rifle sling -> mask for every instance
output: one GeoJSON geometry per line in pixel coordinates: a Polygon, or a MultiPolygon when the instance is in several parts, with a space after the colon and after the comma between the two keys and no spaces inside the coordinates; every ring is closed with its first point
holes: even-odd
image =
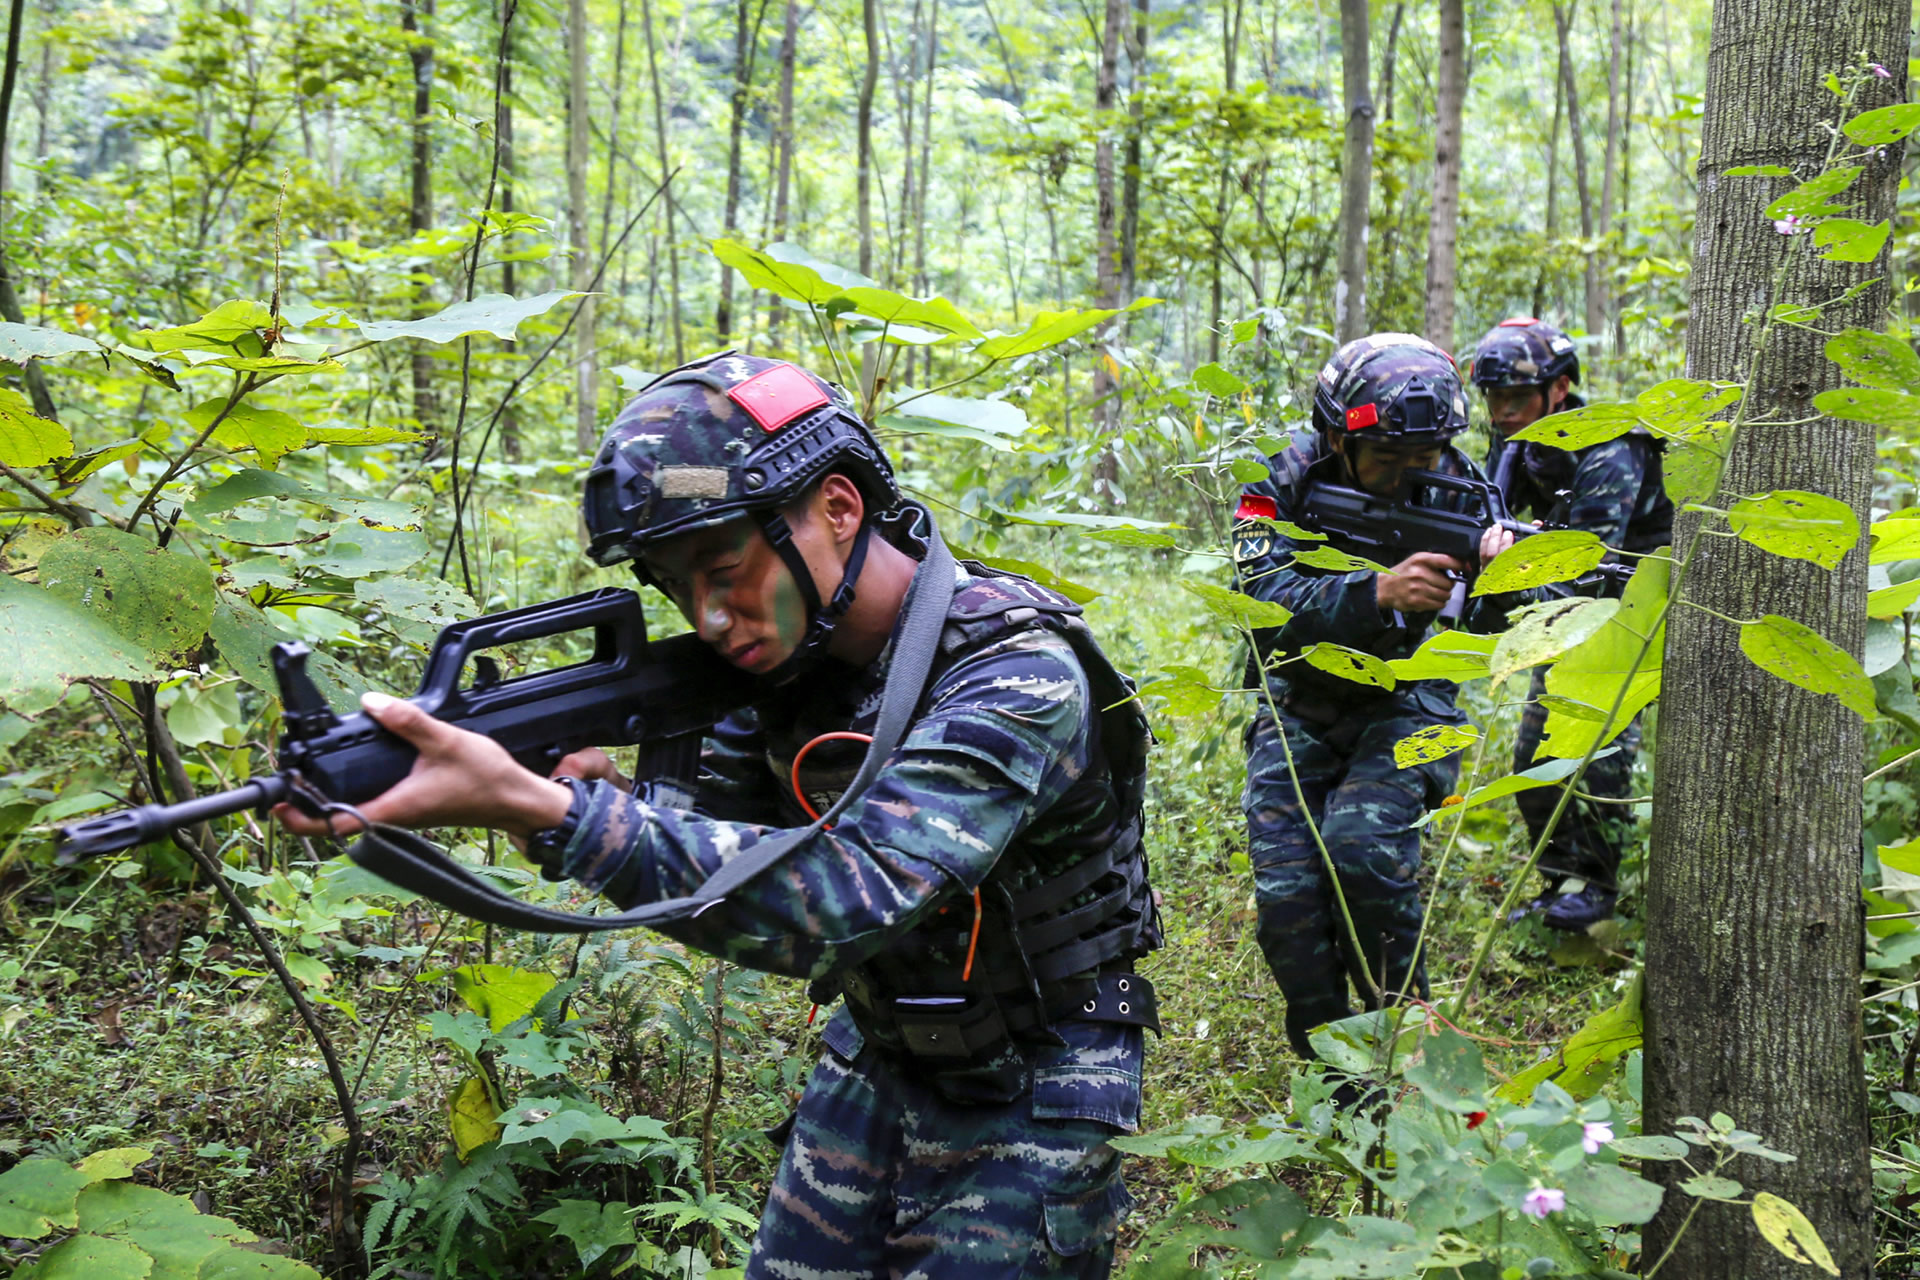
{"type": "Polygon", "coordinates": [[[854,779],[825,813],[808,827],[790,829],[758,843],[726,862],[690,896],[647,903],[612,914],[584,914],[536,906],[514,897],[450,858],[442,849],[412,831],[376,823],[348,848],[349,857],[358,865],[401,888],[417,893],[470,919],[509,928],[548,933],[583,933],[659,925],[689,918],[723,901],[727,895],[782,860],[793,849],[829,827],[841,812],[868,787],[903,738],[924,693],[951,605],[955,567],[953,558],[936,528],[932,530],[927,554],[912,586],[886,680],[872,739],[854,779]]]}

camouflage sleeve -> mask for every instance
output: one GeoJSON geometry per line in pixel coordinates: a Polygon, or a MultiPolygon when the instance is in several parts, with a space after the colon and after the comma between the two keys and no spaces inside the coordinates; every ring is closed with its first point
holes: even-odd
{"type": "Polygon", "coordinates": [[[715,726],[702,744],[693,808],[702,815],[734,821],[765,823],[778,822],[779,803],[774,781],[768,767],[759,722],[750,709],[732,713],[715,726]]]}
{"type": "MultiPolygon", "coordinates": [[[[1311,550],[1322,543],[1291,538],[1270,525],[1257,520],[1243,522],[1236,528],[1234,542],[1237,575],[1242,590],[1259,599],[1286,607],[1294,617],[1281,628],[1255,634],[1263,650],[1298,650],[1323,640],[1363,648],[1393,624],[1376,602],[1376,573],[1366,569],[1341,574],[1305,573],[1291,563],[1294,552],[1311,550]]],[[[1243,496],[1273,501],[1279,521],[1292,521],[1298,498],[1291,486],[1282,486],[1271,478],[1246,486],[1243,496]]]]}
{"type": "MultiPolygon", "coordinates": [[[[1063,794],[1089,763],[1089,698],[1086,678],[1066,639],[1047,633],[1021,632],[956,664],[935,683],[923,714],[867,790],[842,813],[831,830],[816,833],[718,907],[663,930],[679,940],[750,967],[797,977],[814,977],[871,958],[944,898],[979,885],[1015,836],[1063,794]]],[[[591,788],[589,811],[564,853],[565,873],[624,906],[690,894],[728,859],[781,832],[777,828],[649,805],[603,783],[591,788]]]]}
{"type": "Polygon", "coordinates": [[[1574,477],[1567,522],[1570,528],[1595,534],[1611,548],[1618,549],[1622,544],[1644,481],[1645,458],[1630,437],[1620,437],[1581,451],[1574,477]]]}

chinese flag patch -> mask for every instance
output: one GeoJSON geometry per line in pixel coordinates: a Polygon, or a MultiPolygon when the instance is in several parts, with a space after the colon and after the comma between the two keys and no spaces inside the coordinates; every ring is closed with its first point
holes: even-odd
{"type": "Polygon", "coordinates": [[[1540,323],[1535,317],[1514,317],[1501,321],[1498,327],[1526,327],[1540,323]]]}
{"type": "Polygon", "coordinates": [[[782,363],[743,382],[729,391],[727,396],[741,407],[768,433],[775,432],[797,418],[828,403],[828,397],[806,374],[793,365],[782,363]]]}
{"type": "Polygon", "coordinates": [[[1278,516],[1276,500],[1269,496],[1254,494],[1242,495],[1234,516],[1235,521],[1255,519],[1277,520],[1278,516]]]}
{"type": "Polygon", "coordinates": [[[1367,403],[1347,409],[1345,416],[1346,428],[1350,431],[1357,430],[1376,425],[1379,420],[1377,408],[1373,403],[1367,403]]]}

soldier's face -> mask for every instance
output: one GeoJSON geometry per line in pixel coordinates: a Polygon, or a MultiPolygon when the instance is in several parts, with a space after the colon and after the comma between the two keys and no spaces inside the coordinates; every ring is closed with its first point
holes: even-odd
{"type": "Polygon", "coordinates": [[[808,625],[805,601],[790,571],[753,520],[738,519],[670,538],[647,550],[642,559],[646,571],[681,611],[703,640],[736,667],[758,674],[771,671],[795,651],[808,625]]]}
{"type": "Polygon", "coordinates": [[[1360,488],[1378,496],[1391,496],[1399,487],[1403,473],[1412,470],[1430,470],[1438,463],[1442,446],[1437,442],[1403,442],[1336,437],[1332,441],[1334,450],[1346,458],[1349,469],[1360,488]]]}
{"type": "Polygon", "coordinates": [[[1496,387],[1487,389],[1486,398],[1491,424],[1503,437],[1510,437],[1549,413],[1557,411],[1564,403],[1570,383],[1568,377],[1564,375],[1545,386],[1496,387]]]}

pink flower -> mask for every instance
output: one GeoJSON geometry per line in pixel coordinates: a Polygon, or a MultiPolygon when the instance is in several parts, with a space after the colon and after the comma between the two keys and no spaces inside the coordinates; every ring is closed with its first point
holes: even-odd
{"type": "Polygon", "coordinates": [[[1599,1121],[1599,1123],[1588,1123],[1583,1126],[1582,1145],[1584,1151],[1589,1155],[1597,1153],[1600,1148],[1614,1139],[1614,1134],[1610,1124],[1599,1121]]]}
{"type": "Polygon", "coordinates": [[[1565,1192],[1558,1189],[1536,1187],[1523,1198],[1522,1211],[1541,1220],[1552,1213],[1563,1211],[1565,1207],[1565,1192]]]}
{"type": "Polygon", "coordinates": [[[1869,63],[1869,69],[1877,78],[1892,78],[1892,73],[1881,64],[1877,63],[1869,63]]]}
{"type": "Polygon", "coordinates": [[[1775,231],[1783,235],[1797,235],[1812,229],[1810,224],[1796,215],[1789,215],[1785,218],[1773,222],[1775,231]]]}

